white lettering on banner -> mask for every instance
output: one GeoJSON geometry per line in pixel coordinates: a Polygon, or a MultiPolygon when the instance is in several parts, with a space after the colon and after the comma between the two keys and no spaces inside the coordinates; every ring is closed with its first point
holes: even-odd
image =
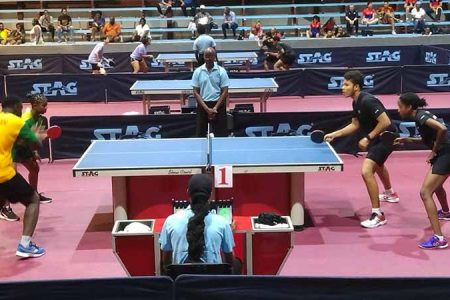
{"type": "Polygon", "coordinates": [[[332,52],[323,53],[319,52],[315,52],[314,54],[299,54],[298,64],[310,64],[323,63],[321,64],[328,63],[332,63],[332,52]]]}
{"type": "MultiPolygon", "coordinates": [[[[344,77],[342,76],[335,76],[331,77],[329,82],[328,85],[328,89],[330,90],[341,89],[344,81],[344,77]]],[[[364,84],[363,88],[373,88],[374,86],[374,75],[368,75],[364,77],[364,84]]]]}
{"type": "MultiPolygon", "coordinates": [[[[81,59],[79,68],[82,70],[92,70],[92,68],[91,63],[87,60],[82,60],[81,59]]],[[[111,59],[109,58],[103,57],[100,62],[104,69],[113,69],[114,67],[110,65],[110,63],[111,59]]]]}
{"type": "Polygon", "coordinates": [[[388,50],[383,50],[385,51],[375,52],[369,52],[366,58],[366,62],[370,63],[385,62],[399,62],[401,58],[400,50],[391,52],[388,50]]]}
{"type": "MultiPolygon", "coordinates": [[[[277,127],[276,132],[274,126],[261,126],[247,127],[245,130],[246,135],[251,137],[262,136],[269,136],[274,133],[279,134],[288,134],[293,131],[289,123],[280,123],[277,127]]],[[[302,124],[294,131],[296,135],[309,135],[313,124],[302,124]]]]}
{"type": "Polygon", "coordinates": [[[24,70],[28,69],[35,70],[42,70],[43,67],[42,58],[36,59],[24,58],[26,59],[9,60],[8,65],[8,70],[24,70]]]}
{"type": "Polygon", "coordinates": [[[431,74],[429,75],[429,79],[426,84],[427,84],[427,87],[446,87],[450,86],[450,77],[449,73],[439,73],[437,74],[431,74]]]}
{"type": "Polygon", "coordinates": [[[425,62],[428,63],[433,64],[437,64],[437,54],[433,52],[426,52],[425,55],[425,62]]]}
{"type": "MultiPolygon", "coordinates": [[[[116,140],[120,138],[120,137],[124,135],[132,137],[133,136],[137,137],[142,131],[139,130],[138,126],[134,125],[128,125],[124,131],[120,128],[114,128],[94,129],[94,136],[99,140],[116,140]]],[[[150,127],[146,129],[143,136],[146,138],[161,138],[161,134],[159,134],[162,128],[162,125],[150,127]]]]}
{"type": "Polygon", "coordinates": [[[62,96],[76,96],[77,94],[77,82],[68,82],[68,83],[64,85],[61,81],[56,81],[52,83],[37,83],[33,84],[33,91],[39,93],[41,93],[48,97],[56,96],[59,94],[62,96]]]}

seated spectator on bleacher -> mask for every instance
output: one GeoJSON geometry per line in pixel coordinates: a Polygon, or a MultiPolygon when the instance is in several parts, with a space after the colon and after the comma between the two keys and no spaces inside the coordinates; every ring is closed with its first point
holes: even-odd
{"type": "Polygon", "coordinates": [[[159,13],[161,18],[168,17],[170,17],[169,18],[173,16],[173,12],[172,8],[173,2],[172,0],[160,0],[159,3],[157,3],[156,7],[159,13]],[[165,12],[162,11],[162,9],[165,9],[165,12]]]}
{"type": "Polygon", "coordinates": [[[370,1],[367,3],[367,7],[363,10],[362,14],[363,16],[361,22],[363,25],[367,25],[368,26],[374,24],[375,24],[379,21],[375,10],[373,7],[372,1],[370,1]]]}
{"type": "Polygon", "coordinates": [[[205,5],[201,5],[200,7],[200,11],[195,15],[194,20],[195,24],[197,28],[201,25],[205,27],[207,33],[210,33],[213,28],[218,28],[217,24],[214,23],[213,20],[212,16],[206,11],[206,7],[205,5]]]}
{"type": "Polygon", "coordinates": [[[44,10],[42,15],[40,16],[39,21],[40,26],[43,33],[50,32],[51,34],[51,41],[54,42],[55,30],[55,28],[53,24],[53,17],[49,15],[48,10],[44,10]]]}
{"type": "Polygon", "coordinates": [[[348,10],[347,11],[345,16],[346,22],[347,31],[349,35],[354,35],[352,34],[358,35],[359,25],[359,15],[354,5],[350,5],[348,10]]]}
{"type": "Polygon", "coordinates": [[[405,16],[405,21],[407,22],[411,19],[410,14],[411,10],[415,7],[417,0],[404,0],[405,16]]]}
{"type": "Polygon", "coordinates": [[[193,44],[193,50],[195,54],[195,56],[199,66],[203,65],[205,63],[204,60],[204,51],[209,48],[214,48],[215,50],[216,44],[216,43],[214,39],[206,33],[206,28],[203,26],[199,26],[197,29],[199,35],[193,44]]]}
{"type": "Polygon", "coordinates": [[[24,44],[25,42],[25,31],[23,23],[17,23],[15,29],[9,32],[7,39],[6,44],[11,45],[15,45],[24,44]]]}
{"type": "Polygon", "coordinates": [[[415,6],[411,11],[411,15],[413,19],[414,23],[414,32],[417,33],[421,33],[424,31],[425,25],[425,17],[426,13],[424,9],[421,6],[421,2],[417,1],[415,6]]]}
{"type": "Polygon", "coordinates": [[[316,38],[320,37],[320,33],[321,27],[320,18],[316,15],[315,17],[314,15],[312,22],[311,21],[309,30],[307,30],[306,34],[308,38],[316,38]]]}
{"type": "Polygon", "coordinates": [[[430,0],[429,7],[426,12],[427,14],[433,21],[438,22],[440,21],[442,13],[442,0],[430,0]]]}
{"type": "MultiPolygon", "coordinates": [[[[62,8],[64,9],[61,9],[61,14],[58,18],[58,24],[56,32],[58,37],[58,43],[62,42],[62,38],[63,34],[69,34],[69,39],[73,41],[73,37],[74,31],[72,25],[72,20],[70,16],[69,16],[66,8],[62,8]]],[[[67,42],[67,37],[66,40],[67,42]]]]}
{"type": "Polygon", "coordinates": [[[135,31],[133,35],[133,41],[140,41],[144,38],[147,37],[151,39],[150,30],[149,26],[146,24],[146,20],[145,18],[141,18],[139,21],[139,24],[136,26],[135,31]]]}
{"type": "Polygon", "coordinates": [[[110,42],[121,42],[122,40],[121,32],[121,28],[120,24],[115,22],[115,16],[111,17],[109,21],[104,27],[103,31],[104,35],[108,38],[110,42]]]}
{"type": "Polygon", "coordinates": [[[332,33],[334,34],[336,23],[334,19],[334,17],[330,17],[327,21],[323,26],[322,29],[325,34],[329,32],[330,31],[334,32],[332,33]]]}
{"type": "Polygon", "coordinates": [[[30,32],[30,39],[31,43],[35,45],[39,45],[44,43],[43,38],[43,33],[42,28],[39,23],[38,19],[33,19],[32,23],[33,27],[30,32]]]}
{"type": "Polygon", "coordinates": [[[193,18],[196,14],[197,0],[179,0],[181,9],[182,9],[183,13],[183,14],[186,18],[188,15],[187,11],[187,7],[190,7],[191,15],[193,18]]]}
{"type": "Polygon", "coordinates": [[[0,43],[4,45],[7,43],[7,39],[10,32],[10,30],[6,28],[5,28],[3,23],[0,23],[0,43]]]}
{"type": "Polygon", "coordinates": [[[153,59],[153,55],[151,55],[147,54],[147,46],[151,44],[151,39],[147,37],[143,37],[145,38],[142,38],[141,42],[130,55],[130,63],[133,70],[133,73],[140,73],[138,72],[147,73],[148,71],[148,66],[146,60],[149,59],[153,59]]]}
{"type": "Polygon", "coordinates": [[[336,29],[335,33],[335,37],[338,38],[350,37],[349,36],[349,34],[342,28],[344,27],[338,26],[336,29]]]}
{"type": "Polygon", "coordinates": [[[233,37],[236,38],[236,30],[238,27],[238,25],[236,21],[236,16],[234,12],[230,10],[230,8],[229,7],[225,7],[224,12],[224,22],[222,25],[222,29],[224,37],[225,40],[227,37],[226,31],[227,29],[231,29],[233,33],[233,37]]]}
{"type": "Polygon", "coordinates": [[[384,2],[383,6],[378,9],[378,17],[381,23],[386,24],[391,24],[392,34],[394,35],[396,34],[395,27],[395,21],[397,20],[395,17],[395,12],[393,7],[389,5],[389,1],[384,1],[384,2]]]}
{"type": "Polygon", "coordinates": [[[335,30],[328,30],[324,35],[323,37],[327,39],[334,38],[335,38],[334,31],[335,30]]]}
{"type": "Polygon", "coordinates": [[[92,20],[89,25],[90,25],[91,35],[93,41],[97,40],[96,39],[96,34],[99,33],[101,34],[105,25],[106,22],[104,17],[102,16],[102,12],[100,11],[96,11],[92,20]]]}

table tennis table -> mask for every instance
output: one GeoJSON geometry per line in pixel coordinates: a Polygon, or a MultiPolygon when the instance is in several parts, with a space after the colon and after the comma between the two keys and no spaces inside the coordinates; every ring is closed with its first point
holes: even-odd
{"type": "MultiPolygon", "coordinates": [[[[178,95],[180,98],[180,104],[181,106],[185,105],[185,96],[193,93],[192,80],[138,80],[131,86],[130,91],[132,95],[143,95],[143,113],[147,114],[152,100],[161,101],[157,99],[151,99],[152,96],[163,95],[178,95]]],[[[256,95],[259,99],[261,113],[267,111],[267,101],[271,94],[277,91],[278,87],[279,87],[274,78],[250,78],[248,79],[230,79],[230,85],[228,91],[230,95],[242,95],[249,96],[256,95]]],[[[240,99],[239,102],[248,102],[248,101],[240,99]]],[[[229,99],[227,99],[227,104],[228,106],[229,99]]]]}
{"type": "MultiPolygon", "coordinates": [[[[194,71],[194,64],[196,60],[194,53],[174,53],[172,54],[167,53],[163,54],[159,54],[156,59],[164,65],[165,72],[169,72],[171,68],[176,68],[176,64],[177,65],[181,64],[187,67],[190,71],[194,71]]],[[[226,52],[222,53],[220,52],[217,54],[219,62],[223,67],[225,63],[242,62],[245,69],[248,73],[250,70],[250,65],[251,61],[257,59],[258,55],[254,52],[226,52]]]]}

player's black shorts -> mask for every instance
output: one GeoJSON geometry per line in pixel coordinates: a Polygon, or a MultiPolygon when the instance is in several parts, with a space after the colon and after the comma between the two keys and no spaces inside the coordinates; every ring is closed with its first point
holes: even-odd
{"type": "Polygon", "coordinates": [[[431,161],[432,167],[432,174],[439,175],[446,175],[450,174],[450,149],[448,148],[444,148],[446,149],[443,149],[438,152],[436,157],[431,161]]]}
{"type": "Polygon", "coordinates": [[[286,65],[290,66],[294,64],[296,57],[295,55],[288,54],[281,56],[281,61],[286,65]]]}
{"type": "Polygon", "coordinates": [[[100,69],[100,68],[97,63],[93,64],[95,63],[91,63],[92,70],[99,71],[100,69]]]}
{"type": "Polygon", "coordinates": [[[276,63],[278,60],[278,58],[274,56],[270,55],[266,57],[265,60],[269,63],[276,63]]]}
{"type": "Polygon", "coordinates": [[[32,196],[35,191],[23,177],[17,172],[14,177],[8,181],[0,183],[0,200],[7,200],[14,204],[19,202],[25,205],[29,205],[32,196]]]}
{"type": "Polygon", "coordinates": [[[380,167],[384,165],[389,156],[392,152],[394,148],[393,146],[387,146],[380,142],[375,141],[375,143],[369,146],[368,152],[366,158],[370,159],[377,163],[380,167]]]}
{"type": "Polygon", "coordinates": [[[21,163],[29,160],[33,158],[34,156],[33,152],[30,147],[22,145],[16,145],[15,148],[15,153],[14,162],[21,163]]]}

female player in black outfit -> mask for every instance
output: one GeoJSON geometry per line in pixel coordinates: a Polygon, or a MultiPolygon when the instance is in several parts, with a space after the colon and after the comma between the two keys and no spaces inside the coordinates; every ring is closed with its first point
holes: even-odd
{"type": "Polygon", "coordinates": [[[434,235],[428,240],[420,243],[419,247],[426,249],[438,249],[448,247],[448,244],[442,233],[439,220],[450,220],[450,214],[445,191],[443,185],[450,173],[450,141],[447,132],[447,126],[434,115],[427,111],[422,109],[427,105],[425,99],[419,97],[414,93],[406,93],[399,96],[398,109],[400,116],[404,119],[413,119],[416,123],[417,128],[420,134],[421,138],[417,138],[403,137],[396,139],[395,143],[399,144],[419,142],[423,142],[431,151],[426,161],[432,166],[425,178],[420,191],[420,195],[423,202],[434,233],[434,235]],[[433,200],[433,195],[435,193],[441,205],[442,209],[438,211],[433,200]]]}

